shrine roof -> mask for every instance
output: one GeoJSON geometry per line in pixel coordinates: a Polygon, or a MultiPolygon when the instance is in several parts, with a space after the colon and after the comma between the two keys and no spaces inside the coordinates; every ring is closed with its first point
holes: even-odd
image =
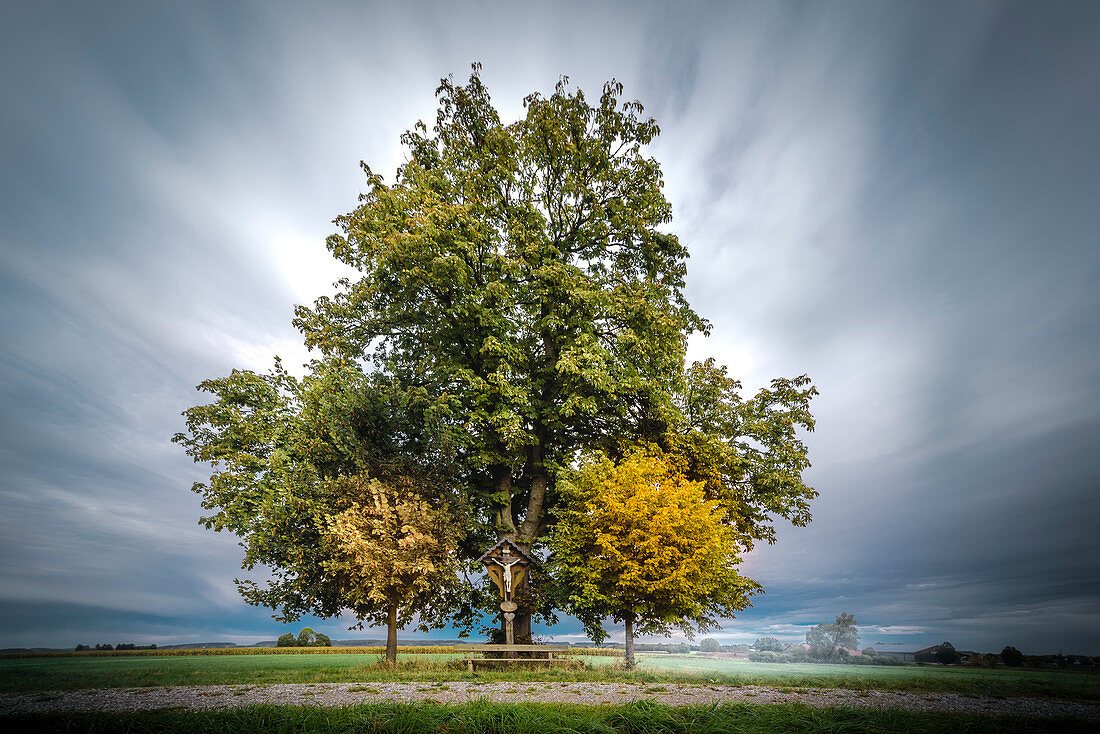
{"type": "Polygon", "coordinates": [[[516,555],[523,562],[536,566],[541,566],[529,554],[525,552],[514,542],[508,538],[504,538],[499,541],[487,551],[482,556],[478,558],[478,562],[484,563],[492,558],[495,558],[495,552],[508,547],[510,553],[516,555]]]}

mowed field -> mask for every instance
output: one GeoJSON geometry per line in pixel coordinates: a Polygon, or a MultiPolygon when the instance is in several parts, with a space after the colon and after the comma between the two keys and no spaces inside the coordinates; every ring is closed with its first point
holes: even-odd
{"type": "MultiPolygon", "coordinates": [[[[1100,676],[1094,673],[1035,670],[944,668],[929,666],[874,666],[755,663],[738,659],[716,659],[693,655],[639,655],[639,670],[627,672],[616,667],[622,658],[575,656],[587,666],[584,670],[538,669],[477,673],[478,679],[593,681],[640,681],[784,686],[795,688],[840,688],[941,692],[1001,696],[1027,696],[1100,701],[1100,676]]],[[[381,655],[331,653],[286,655],[184,655],[96,657],[35,657],[0,659],[0,693],[86,688],[237,684],[465,680],[475,677],[455,662],[461,654],[400,654],[396,669],[381,667],[381,655]]]]}

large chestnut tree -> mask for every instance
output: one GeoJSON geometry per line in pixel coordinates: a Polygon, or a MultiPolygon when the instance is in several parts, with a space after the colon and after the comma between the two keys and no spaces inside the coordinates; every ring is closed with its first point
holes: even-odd
{"type": "MultiPolygon", "coordinates": [[[[613,458],[640,441],[682,458],[689,479],[702,482],[711,499],[721,504],[743,547],[774,538],[773,523],[778,516],[804,525],[814,491],[801,480],[809,461],[797,430],[814,428],[808,402],[816,392],[805,377],[778,380],[754,398],[742,399],[739,384],[712,362],[685,366],[687,337],[710,328],[684,298],[687,249],[671,231],[672,209],[663,191],[662,168],[645,150],[660,130],[638,102],[623,100],[621,83],[609,82],[594,100],[562,80],[551,95],[528,95],[520,119],[505,122],[494,106],[476,65],[465,86],[444,78],[437,91],[439,105],[434,125],[418,123],[401,137],[406,159],[389,181],[365,163],[366,186],[355,209],[335,219],[339,231],[326,240],[332,255],[358,272],[339,283],[336,294],[296,308],[294,322],[318,357],[315,368],[338,364],[417,395],[434,437],[444,435],[451,483],[472,517],[463,550],[474,559],[486,544],[505,537],[538,554],[563,501],[555,479],[582,451],[599,450],[613,458]]],[[[336,389],[312,396],[329,406],[314,407],[344,431],[336,454],[324,436],[305,436],[300,461],[315,468],[292,478],[301,486],[362,470],[340,455],[385,456],[395,441],[332,414],[358,402],[336,389]]],[[[283,469],[197,485],[209,508],[239,507],[233,493],[248,494],[260,483],[274,493],[291,486],[283,469]]],[[[198,460],[211,460],[210,443],[226,436],[209,430],[210,410],[201,405],[188,412],[189,432],[178,437],[198,460]]],[[[310,593],[317,595],[316,611],[328,613],[340,600],[326,597],[323,573],[306,585],[288,584],[299,608],[310,593]]],[[[398,446],[420,471],[433,466],[427,442],[398,446]]],[[[233,523],[217,518],[212,525],[246,535],[254,528],[245,511],[233,523]]],[[[203,383],[224,402],[242,379],[203,383]]],[[[534,600],[516,617],[517,638],[529,635],[534,600]]],[[[282,455],[272,438],[258,460],[262,464],[282,455]]],[[[253,592],[255,603],[278,604],[279,594],[253,592]]],[[[469,620],[475,611],[468,598],[456,607],[469,620]]]]}

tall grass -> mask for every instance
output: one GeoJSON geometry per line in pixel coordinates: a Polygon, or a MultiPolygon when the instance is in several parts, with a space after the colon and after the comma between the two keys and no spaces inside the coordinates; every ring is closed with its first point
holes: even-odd
{"type": "Polygon", "coordinates": [[[1096,731],[1084,722],[1072,720],[1030,720],[960,715],[848,709],[817,709],[791,704],[767,706],[729,705],[676,708],[644,701],[615,707],[537,704],[505,704],[482,701],[460,705],[404,704],[382,703],[339,708],[255,706],[219,711],[196,712],[166,711],[118,714],[98,713],[63,713],[12,716],[0,719],[8,731],[109,733],[124,731],[133,734],[160,732],[239,734],[258,732],[293,732],[301,734],[368,732],[447,732],[451,734],[525,734],[598,732],[602,734],[716,734],[843,733],[850,734],[894,732],[929,734],[968,732],[972,734],[1070,732],[1096,731]]]}

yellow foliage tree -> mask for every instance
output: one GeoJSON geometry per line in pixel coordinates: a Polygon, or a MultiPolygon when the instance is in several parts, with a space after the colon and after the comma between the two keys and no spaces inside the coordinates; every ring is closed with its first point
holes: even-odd
{"type": "Polygon", "coordinates": [[[673,463],[662,457],[636,450],[617,464],[601,454],[591,458],[559,481],[566,498],[552,537],[553,561],[564,591],[566,608],[580,619],[591,637],[599,643],[608,636],[601,623],[608,617],[625,624],[627,666],[634,666],[634,634],[668,634],[676,627],[690,635],[716,626],[716,617],[728,617],[749,606],[749,597],[760,589],[757,583],[738,574],[737,535],[728,523],[725,511],[706,498],[703,483],[688,481],[673,463]]]}
{"type": "Polygon", "coordinates": [[[423,626],[437,607],[442,613],[447,595],[455,589],[458,566],[456,547],[462,536],[461,525],[446,505],[426,498],[418,492],[414,482],[405,478],[384,482],[360,475],[339,480],[337,489],[349,500],[346,509],[328,517],[324,538],[328,559],[324,567],[350,609],[361,622],[387,625],[386,659],[391,663],[396,661],[397,628],[407,624],[419,614],[423,626]]]}

